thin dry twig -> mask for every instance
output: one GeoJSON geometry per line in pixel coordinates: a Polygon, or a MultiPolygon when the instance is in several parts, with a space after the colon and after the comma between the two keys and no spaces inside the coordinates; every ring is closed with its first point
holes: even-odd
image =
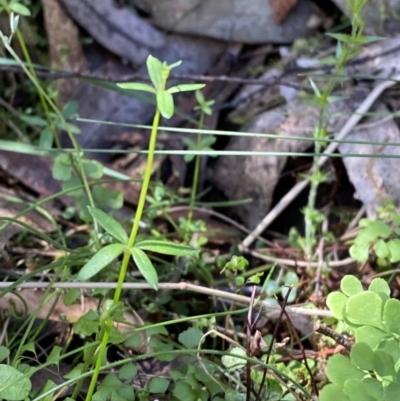
{"type": "Polygon", "coordinates": [[[346,336],[335,331],[329,327],[324,324],[317,322],[314,326],[314,330],[319,333],[331,338],[339,344],[346,348],[348,350],[350,350],[353,344],[351,340],[346,336]]]}
{"type": "MultiPolygon", "coordinates": [[[[10,291],[17,288],[48,288],[46,287],[69,289],[73,288],[84,289],[115,289],[118,284],[114,282],[110,283],[96,282],[67,282],[59,283],[35,282],[0,282],[0,288],[6,289],[10,291]]],[[[178,283],[158,283],[158,290],[171,290],[190,291],[220,298],[234,301],[241,304],[250,305],[251,299],[243,295],[233,293],[226,291],[205,287],[183,282],[178,283]]],[[[301,314],[309,316],[318,316],[333,317],[331,311],[327,310],[321,310],[309,309],[305,307],[288,307],[287,310],[292,313],[301,314]]],[[[146,283],[123,283],[123,290],[154,290],[152,286],[146,283]]],[[[259,305],[272,311],[276,310],[280,310],[280,308],[264,300],[260,300],[259,305]]],[[[265,313],[268,317],[269,312],[265,313]]],[[[0,292],[0,297],[3,295],[0,292]]]]}
{"type": "MultiPolygon", "coordinates": [[[[290,259],[273,257],[273,256],[263,254],[257,251],[249,250],[246,252],[255,257],[267,262],[275,263],[289,266],[300,267],[314,267],[318,268],[320,262],[309,262],[301,260],[290,259]]],[[[336,261],[332,261],[326,262],[324,260],[323,267],[330,268],[337,267],[346,266],[355,262],[353,258],[349,257],[342,260],[336,261]]]]}

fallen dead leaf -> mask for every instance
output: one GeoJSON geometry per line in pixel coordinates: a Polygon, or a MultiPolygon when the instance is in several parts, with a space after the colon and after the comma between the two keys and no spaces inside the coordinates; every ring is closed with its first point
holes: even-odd
{"type": "Polygon", "coordinates": [[[296,5],[298,1],[299,0],[270,0],[270,4],[274,21],[279,25],[281,25],[286,19],[290,14],[292,10],[296,5]]]}
{"type": "MultiPolygon", "coordinates": [[[[84,297],[83,296],[80,303],[67,306],[64,303],[64,293],[60,295],[54,305],[54,298],[42,305],[44,293],[42,290],[28,289],[23,289],[16,293],[10,292],[0,298],[0,309],[10,310],[16,313],[20,316],[28,316],[33,314],[40,304],[40,309],[37,315],[37,319],[47,319],[51,321],[62,322],[66,322],[67,325],[77,321],[82,316],[90,310],[99,310],[99,303],[96,298],[84,297]],[[64,318],[61,320],[61,315],[64,318]]],[[[125,311],[124,316],[125,322],[115,324],[121,332],[126,333],[136,327],[141,327],[144,323],[137,313],[133,311],[125,311]]],[[[138,347],[133,350],[141,354],[148,352],[147,343],[147,339],[144,331],[141,331],[142,340],[138,347]]]]}

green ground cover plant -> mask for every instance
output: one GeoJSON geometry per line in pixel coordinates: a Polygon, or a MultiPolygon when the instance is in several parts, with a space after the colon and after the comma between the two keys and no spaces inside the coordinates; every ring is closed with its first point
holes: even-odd
{"type": "MultiPolygon", "coordinates": [[[[363,35],[364,26],[362,12],[367,0],[346,0],[352,14],[350,31],[330,34],[337,42],[335,55],[323,61],[337,69],[332,78],[310,76],[309,82],[313,95],[304,95],[303,100],[319,107],[318,123],[314,129],[314,152],[311,171],[303,175],[312,184],[304,211],[305,233],[290,244],[301,249],[298,254],[311,264],[304,274],[272,262],[253,268],[252,263],[232,242],[223,256],[208,246],[208,232],[206,223],[193,217],[200,198],[198,187],[201,156],[214,157],[219,153],[212,148],[221,132],[204,130],[204,118],[213,113],[214,100],[207,100],[202,92],[203,84],[193,83],[169,86],[171,71],[180,65],[180,60],[170,65],[150,55],[146,59],[150,84],[138,82],[117,84],[128,95],[142,91],[154,98],[155,109],[137,209],[131,219],[120,220],[116,212],[124,205],[123,193],[103,187],[110,177],[115,180],[128,179],[97,161],[88,159],[76,140],[80,130],[72,123],[79,114],[78,104],[68,103],[62,108],[57,106],[55,92],[48,83],[39,80],[19,27],[19,19],[30,14],[31,2],[16,0],[0,0],[0,10],[9,13],[11,34],[0,34],[5,48],[29,79],[31,91],[37,95],[36,115],[22,112],[23,123],[38,127],[34,136],[24,135],[25,144],[10,140],[0,142],[14,152],[44,155],[54,159],[53,177],[63,183],[61,192],[31,204],[14,218],[0,217],[2,230],[11,223],[21,224],[32,237],[39,238],[61,252],[54,260],[40,259],[40,267],[15,280],[14,284],[0,293],[0,298],[24,282],[35,278],[37,273],[50,272],[51,278],[42,300],[31,315],[8,334],[8,340],[0,346],[0,398],[11,401],[64,399],[68,401],[82,399],[89,401],[166,399],[188,401],[261,401],[313,400],[320,389],[319,401],[392,401],[400,391],[400,325],[400,301],[390,297],[390,286],[384,279],[374,279],[366,290],[355,276],[344,276],[340,291],[327,294],[327,305],[336,319],[333,324],[337,330],[347,332],[356,338],[347,355],[333,355],[327,362],[326,374],[329,384],[315,382],[322,361],[306,356],[303,344],[309,339],[300,337],[284,308],[310,296],[309,288],[304,285],[315,277],[315,247],[323,235],[321,225],[326,216],[317,209],[317,193],[321,184],[329,181],[329,175],[319,165],[322,150],[331,139],[328,132],[329,104],[341,100],[334,92],[344,84],[346,63],[361,51],[365,44],[378,38],[363,35]],[[151,180],[158,135],[162,119],[170,119],[175,113],[174,94],[195,91],[199,116],[196,129],[180,129],[185,135],[183,156],[186,162],[193,162],[193,181],[186,198],[174,193],[158,179],[151,180]],[[105,284],[104,288],[91,289],[91,294],[99,300],[99,307],[80,316],[73,324],[74,339],[79,338],[79,347],[69,343],[53,344],[43,351],[38,340],[46,322],[37,325],[36,319],[44,305],[57,301],[61,296],[61,289],[51,289],[57,283],[86,284],[89,289],[92,281],[105,284]],[[76,248],[61,228],[48,235],[18,221],[17,217],[35,209],[57,224],[41,205],[61,195],[72,195],[75,205],[63,211],[63,218],[88,225],[88,232],[76,248]],[[117,328],[117,323],[126,323],[125,283],[138,284],[132,296],[134,302],[149,319],[124,331],[117,328]],[[41,389],[34,389],[34,374],[50,367],[60,368],[66,360],[74,362],[60,385],[49,379],[41,389]],[[280,315],[270,333],[263,338],[255,325],[263,312],[263,302],[279,310],[280,315]],[[170,363],[168,370],[145,382],[141,381],[140,362],[152,358],[161,365],[170,363]],[[168,209],[177,204],[187,205],[187,216],[176,222],[168,216],[168,209]],[[190,295],[185,285],[202,284],[201,291],[213,298],[214,302],[190,295]],[[240,290],[258,285],[260,296],[253,295],[245,306],[240,290]],[[61,148],[58,132],[66,131],[74,148],[66,150],[61,148]],[[172,228],[167,233],[159,230],[155,222],[162,215],[172,228]],[[287,322],[281,332],[289,332],[291,337],[277,341],[283,319],[287,322]],[[295,349],[300,352],[301,360],[284,359],[295,349]],[[135,354],[144,337],[146,344],[145,352],[135,354]],[[13,49],[12,40],[18,41],[23,57],[13,49]],[[180,283],[183,287],[174,293],[167,285],[180,283]],[[221,302],[224,292],[231,296],[230,304],[221,302]],[[74,389],[66,397],[62,392],[67,384],[74,389]],[[134,279],[127,274],[129,266],[134,266],[134,279]],[[118,358],[110,359],[115,347],[118,358]]],[[[361,219],[359,236],[350,244],[349,254],[361,264],[376,256],[383,270],[396,265],[400,259],[400,217],[393,206],[387,206],[378,211],[378,219],[361,219]]],[[[81,291],[72,285],[64,297],[64,303],[70,305],[79,302],[81,291]]],[[[8,318],[20,319],[16,310],[8,311],[8,318]]],[[[310,311],[316,306],[306,304],[310,311]]]]}
{"type": "Polygon", "coordinates": [[[397,399],[400,389],[400,376],[399,372],[400,352],[399,342],[400,330],[400,300],[390,298],[390,289],[386,281],[380,278],[373,279],[367,290],[363,290],[361,282],[355,276],[345,276],[341,283],[341,291],[333,292],[328,295],[327,304],[337,319],[345,324],[345,328],[354,335],[355,341],[350,350],[350,356],[338,354],[331,357],[328,361],[326,372],[327,376],[331,383],[326,385],[320,393],[320,401],[331,401],[340,399],[346,401],[366,400],[371,401],[393,401],[397,399]]]}

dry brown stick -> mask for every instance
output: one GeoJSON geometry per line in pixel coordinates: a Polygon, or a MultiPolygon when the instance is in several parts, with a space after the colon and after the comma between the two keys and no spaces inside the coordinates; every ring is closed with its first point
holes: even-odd
{"type": "Polygon", "coordinates": [[[348,350],[350,350],[353,344],[351,340],[346,336],[335,331],[329,327],[324,324],[317,322],[314,326],[314,330],[319,333],[331,338],[339,344],[346,348],[348,350]]]}
{"type": "MultiPolygon", "coordinates": [[[[242,295],[233,293],[226,291],[196,285],[189,283],[182,282],[178,283],[158,283],[158,290],[171,290],[190,291],[220,298],[231,300],[244,305],[249,305],[251,301],[249,297],[242,295]]],[[[55,283],[51,284],[46,282],[24,282],[16,284],[15,282],[0,282],[0,289],[5,289],[9,288],[10,291],[16,288],[46,288],[51,285],[54,288],[60,288],[69,289],[73,288],[84,289],[115,289],[118,283],[92,282],[69,282],[55,283]]],[[[318,316],[333,317],[332,313],[327,310],[318,310],[292,306],[287,308],[288,312],[310,316],[318,316]]],[[[123,283],[123,290],[154,290],[152,286],[146,283],[123,283]]],[[[269,310],[280,310],[280,308],[264,300],[260,300],[258,304],[269,310]]]]}

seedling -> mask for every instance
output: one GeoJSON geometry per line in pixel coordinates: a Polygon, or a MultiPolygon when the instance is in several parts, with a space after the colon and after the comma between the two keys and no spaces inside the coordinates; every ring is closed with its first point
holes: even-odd
{"type": "MultiPolygon", "coordinates": [[[[124,89],[145,91],[154,94],[156,98],[156,110],[153,121],[149,145],[147,163],[137,208],[131,232],[129,238],[121,225],[107,214],[96,208],[89,208],[90,212],[94,218],[107,232],[113,236],[117,242],[106,246],[98,251],[81,270],[78,276],[78,280],[86,280],[98,273],[110,263],[123,253],[123,257],[116,290],[114,296],[114,304],[119,303],[122,287],[131,256],[142,275],[151,286],[157,290],[158,280],[158,275],[150,259],[144,251],[150,251],[174,256],[190,255],[199,252],[190,247],[165,241],[151,240],[136,242],[139,226],[142,216],[148,191],[151,175],[158,129],[161,115],[165,118],[171,118],[174,112],[173,94],[184,91],[191,91],[203,88],[204,84],[181,84],[167,89],[167,82],[171,69],[181,65],[180,61],[170,65],[161,62],[149,54],[147,61],[147,68],[153,86],[142,83],[122,83],[117,85],[124,89]]],[[[101,344],[95,368],[87,394],[86,401],[91,401],[97,381],[98,376],[103,362],[113,323],[111,319],[105,319],[100,330],[99,340],[101,344]]]]}

